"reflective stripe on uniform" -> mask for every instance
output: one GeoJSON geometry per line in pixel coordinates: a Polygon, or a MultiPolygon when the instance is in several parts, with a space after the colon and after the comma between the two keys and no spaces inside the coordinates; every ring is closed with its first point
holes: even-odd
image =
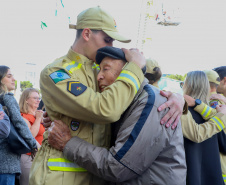
{"type": "Polygon", "coordinates": [[[209,120],[211,120],[216,123],[217,126],[220,131],[225,128],[225,125],[223,123],[218,117],[214,116],[214,117],[209,120]]]}
{"type": "Polygon", "coordinates": [[[222,174],[224,182],[226,183],[226,175],[222,174]]]}
{"type": "Polygon", "coordinates": [[[73,72],[74,71],[81,68],[82,64],[78,62],[72,61],[72,62],[64,64],[63,67],[67,69],[69,72],[70,73],[72,74],[73,72]]]}
{"type": "Polygon", "coordinates": [[[48,159],[47,167],[48,166],[50,170],[55,171],[71,171],[82,172],[86,172],[87,170],[68,160],[63,158],[52,158],[48,159]]]}
{"type": "Polygon", "coordinates": [[[118,78],[115,80],[120,80],[118,79],[124,80],[131,84],[132,84],[132,86],[134,87],[136,94],[138,90],[139,90],[140,86],[140,84],[138,79],[134,74],[129,71],[123,70],[120,74],[118,78]]]}
{"type": "Polygon", "coordinates": [[[204,109],[201,114],[202,115],[205,117],[208,117],[211,112],[211,108],[209,106],[205,105],[204,109]]]}

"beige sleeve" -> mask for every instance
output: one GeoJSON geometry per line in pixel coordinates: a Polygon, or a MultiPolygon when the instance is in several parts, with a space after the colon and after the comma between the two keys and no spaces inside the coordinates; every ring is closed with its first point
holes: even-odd
{"type": "Polygon", "coordinates": [[[198,143],[202,142],[216,134],[225,128],[226,122],[226,115],[222,114],[223,113],[218,113],[208,121],[202,124],[197,124],[193,118],[189,110],[187,115],[182,115],[181,117],[182,129],[184,137],[185,137],[194,142],[198,143]]]}
{"type": "Polygon", "coordinates": [[[208,120],[217,114],[217,113],[216,109],[214,109],[202,102],[201,104],[196,106],[194,109],[194,110],[200,114],[203,118],[203,119],[208,120]]]}
{"type": "Polygon", "coordinates": [[[71,90],[67,84],[74,83],[80,83],[76,77],[69,76],[70,78],[55,83],[52,78],[49,76],[60,68],[48,68],[43,70],[41,74],[40,83],[41,91],[43,95],[43,100],[45,104],[47,112],[51,119],[51,114],[48,113],[48,111],[62,114],[72,118],[88,122],[102,124],[114,122],[118,120],[122,114],[130,104],[135,96],[140,86],[144,79],[144,75],[138,66],[134,63],[130,62],[122,71],[118,78],[113,84],[106,88],[104,92],[100,93],[96,92],[91,88],[87,87],[82,84],[81,89],[85,91],[78,95],[73,94],[72,91],[77,92],[71,85],[71,90]]]}

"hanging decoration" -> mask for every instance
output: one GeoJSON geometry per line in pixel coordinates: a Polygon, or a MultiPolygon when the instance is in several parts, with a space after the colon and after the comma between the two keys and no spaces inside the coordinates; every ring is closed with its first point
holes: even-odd
{"type": "Polygon", "coordinates": [[[47,27],[46,23],[45,23],[41,21],[41,29],[44,29],[42,28],[47,27]]]}

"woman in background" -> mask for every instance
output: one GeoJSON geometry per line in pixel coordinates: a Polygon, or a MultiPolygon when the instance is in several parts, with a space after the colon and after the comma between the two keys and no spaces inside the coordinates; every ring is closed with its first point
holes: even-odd
{"type": "MultiPolygon", "coordinates": [[[[15,90],[15,80],[13,76],[9,67],[0,65],[0,103],[5,105],[4,106],[6,107],[10,117],[10,119],[15,128],[20,135],[34,151],[37,148],[35,139],[33,138],[31,133],[26,123],[20,114],[19,106],[16,100],[13,95],[10,91],[15,90]]],[[[0,182],[1,185],[14,185],[15,183],[15,177],[21,173],[20,164],[20,155],[12,152],[9,147],[8,143],[7,138],[3,138],[5,139],[0,139],[0,182]]]]}
{"type": "MultiPolygon", "coordinates": [[[[36,140],[37,141],[37,145],[40,146],[42,142],[43,138],[43,134],[45,130],[44,126],[40,123],[42,123],[42,119],[43,111],[41,110],[37,110],[38,106],[39,108],[40,98],[39,91],[33,88],[28,88],[23,91],[23,92],[20,99],[19,104],[21,114],[28,126],[30,130],[32,135],[36,140]]],[[[32,159],[30,155],[30,153],[26,154],[22,154],[21,157],[21,168],[20,185],[28,185],[29,183],[29,174],[32,163],[32,159]]]]}
{"type": "MultiPolygon", "coordinates": [[[[186,156],[187,170],[187,185],[195,185],[193,184],[200,185],[222,185],[224,184],[222,176],[220,160],[219,148],[217,135],[213,135],[212,137],[206,140],[201,143],[196,143],[184,137],[184,144],[186,156]]],[[[192,98],[201,100],[203,103],[208,104],[209,100],[210,90],[209,82],[206,74],[202,71],[190,71],[187,75],[183,88],[184,94],[192,97],[192,98]]],[[[200,114],[195,111],[193,106],[188,108],[188,109],[196,123],[203,124],[205,121],[200,114]]],[[[226,142],[219,144],[225,145],[226,142]]],[[[183,119],[182,120],[182,124],[184,124],[183,119]]]]}

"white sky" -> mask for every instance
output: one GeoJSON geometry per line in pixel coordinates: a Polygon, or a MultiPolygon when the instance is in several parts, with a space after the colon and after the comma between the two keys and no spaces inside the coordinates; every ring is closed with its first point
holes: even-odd
{"type": "MultiPolygon", "coordinates": [[[[25,63],[36,63],[38,72],[46,65],[51,62],[56,58],[65,55],[75,38],[75,31],[68,29],[68,16],[72,17],[70,22],[75,23],[77,14],[87,8],[99,5],[112,14],[116,21],[119,31],[128,37],[135,38],[137,31],[139,18],[139,14],[142,0],[101,0],[97,1],[93,0],[62,0],[64,7],[63,9],[60,0],[1,0],[0,11],[0,22],[1,26],[0,33],[0,47],[1,51],[0,56],[1,61],[0,64],[7,65],[13,70],[17,79],[23,74],[25,63]],[[41,30],[41,21],[45,22],[48,27],[41,30]],[[55,16],[56,5],[57,3],[58,15],[55,16]]],[[[157,60],[161,66],[163,73],[184,74],[192,70],[198,70],[211,69],[222,65],[226,65],[226,17],[225,13],[226,5],[226,0],[192,0],[188,1],[182,0],[168,0],[170,6],[176,7],[180,6],[182,22],[178,27],[165,27],[151,23],[151,27],[150,36],[152,39],[147,47],[143,49],[145,57],[151,57],[157,60]],[[180,5],[176,4],[180,1],[180,5]]],[[[115,41],[114,46],[119,47],[127,47],[125,48],[135,47],[135,39],[129,44],[122,44],[115,41]]]]}

